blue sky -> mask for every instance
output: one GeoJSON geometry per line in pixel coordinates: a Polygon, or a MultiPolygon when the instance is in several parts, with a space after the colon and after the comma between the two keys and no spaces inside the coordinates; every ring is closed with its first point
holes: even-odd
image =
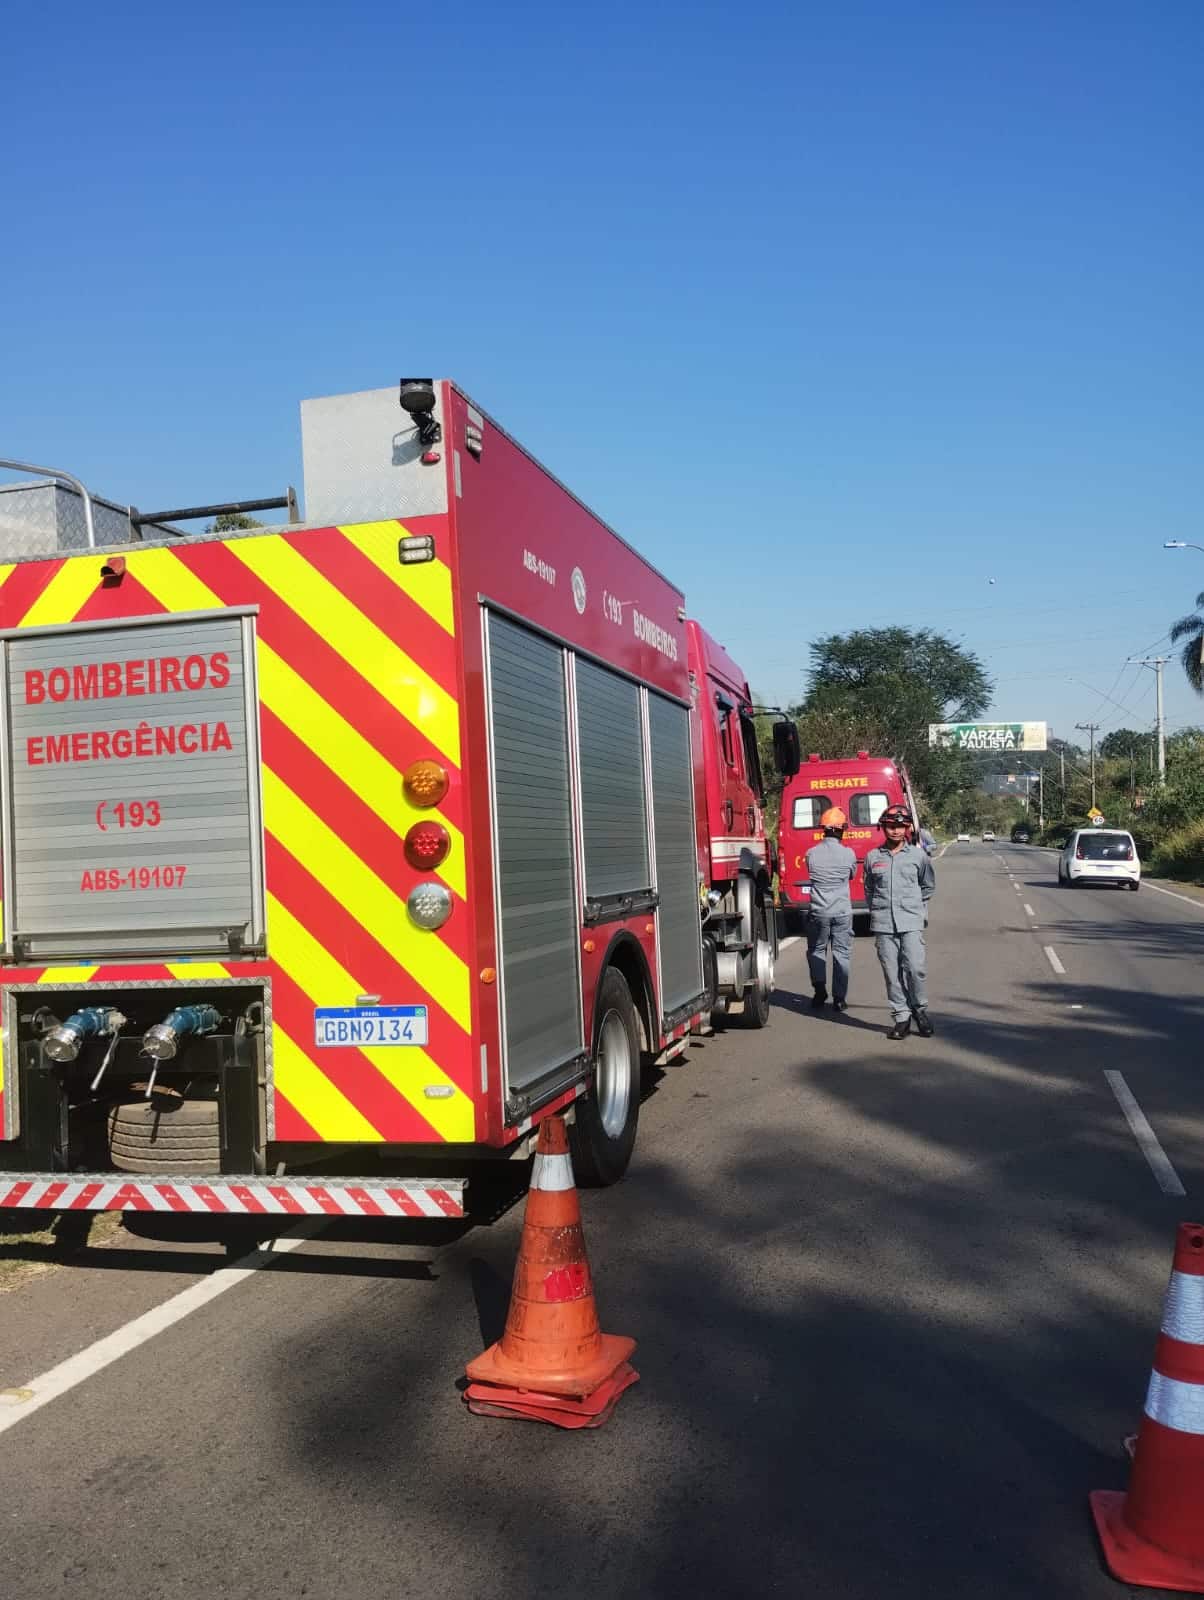
{"type": "MultiPolygon", "coordinates": [[[[416,5],[109,6],[24,7],[7,19],[0,141],[5,247],[0,253],[0,452],[72,468],[100,492],[145,506],[269,494],[300,478],[298,404],[303,396],[390,384],[405,370],[451,375],[676,581],[768,698],[796,698],[814,634],[898,621],[964,635],[997,675],[999,716],[1143,725],[1153,717],[1153,675],[1123,661],[1153,643],[1204,587],[1204,555],[1162,552],[1163,538],[1203,539],[1204,253],[1204,8],[1195,0],[852,0],[751,5],[416,5]]],[[[1175,665],[1167,673],[1169,723],[1204,719],[1175,665]]]]}

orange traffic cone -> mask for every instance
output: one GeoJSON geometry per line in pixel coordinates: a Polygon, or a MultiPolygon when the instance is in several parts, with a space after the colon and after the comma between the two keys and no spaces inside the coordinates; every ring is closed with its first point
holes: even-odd
{"type": "Polygon", "coordinates": [[[1110,1571],[1120,1580],[1141,1586],[1204,1594],[1204,1224],[1188,1223],[1179,1226],[1174,1259],[1142,1422],[1137,1437],[1128,1494],[1100,1490],[1090,1495],[1091,1507],[1110,1571]]]}
{"type": "Polygon", "coordinates": [[[529,1417],[567,1427],[599,1426],[608,1418],[620,1394],[638,1378],[628,1361],[636,1346],[632,1339],[600,1333],[564,1121],[552,1115],[541,1124],[507,1323],[502,1339],[468,1364],[468,1407],[479,1414],[529,1417]]]}

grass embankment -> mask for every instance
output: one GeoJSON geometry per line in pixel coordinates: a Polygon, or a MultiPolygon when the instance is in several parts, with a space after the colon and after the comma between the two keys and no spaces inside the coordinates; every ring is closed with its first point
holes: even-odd
{"type": "Polygon", "coordinates": [[[86,1248],[108,1244],[121,1229],[121,1213],[60,1213],[41,1229],[31,1229],[32,1215],[27,1212],[0,1213],[0,1294],[27,1279],[69,1262],[86,1248]]]}

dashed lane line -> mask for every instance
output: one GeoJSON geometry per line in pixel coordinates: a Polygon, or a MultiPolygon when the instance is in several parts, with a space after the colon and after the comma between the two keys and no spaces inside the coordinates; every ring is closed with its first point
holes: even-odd
{"type": "Polygon", "coordinates": [[[1033,908],[1028,903],[1024,903],[1023,908],[1027,915],[1034,918],[1036,914],[1033,908]]]}
{"type": "Polygon", "coordinates": [[[1162,1192],[1168,1196],[1185,1197],[1187,1192],[1173,1165],[1167,1156],[1121,1072],[1114,1070],[1105,1070],[1104,1075],[1137,1142],[1162,1192]]]}
{"type": "Polygon", "coordinates": [[[1043,946],[1044,952],[1054,972],[1058,975],[1065,975],[1066,970],[1055,950],[1053,946],[1043,946]]]}

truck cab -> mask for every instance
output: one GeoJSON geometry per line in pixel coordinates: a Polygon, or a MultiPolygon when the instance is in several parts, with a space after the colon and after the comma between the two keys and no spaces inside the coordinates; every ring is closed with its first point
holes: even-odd
{"type": "Polygon", "coordinates": [[[714,1000],[714,1011],[722,1016],[733,1001],[742,1003],[745,1025],[762,1028],[768,1021],[776,943],[772,893],[773,851],[765,830],[764,787],[751,692],[744,673],[730,655],[698,622],[687,621],[688,658],[695,715],[695,807],[700,881],[704,916],[704,969],[714,1000]]]}

